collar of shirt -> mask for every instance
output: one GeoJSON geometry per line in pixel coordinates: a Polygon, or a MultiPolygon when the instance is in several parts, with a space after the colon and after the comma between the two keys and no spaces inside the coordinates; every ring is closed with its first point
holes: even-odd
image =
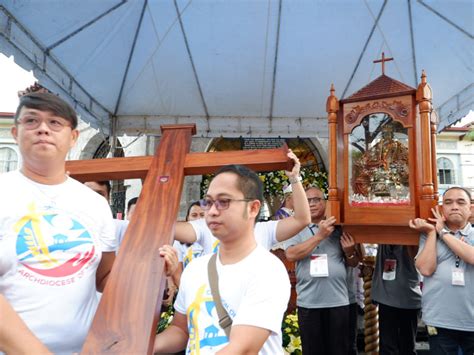
{"type": "Polygon", "coordinates": [[[456,232],[451,231],[450,229],[445,226],[445,229],[449,231],[451,234],[455,235],[459,235],[459,234],[465,237],[470,235],[471,233],[472,227],[470,223],[467,223],[466,226],[456,232]]]}

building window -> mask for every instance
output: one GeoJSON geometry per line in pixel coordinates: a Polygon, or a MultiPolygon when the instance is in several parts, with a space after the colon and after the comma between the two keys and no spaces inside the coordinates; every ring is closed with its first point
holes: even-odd
{"type": "Polygon", "coordinates": [[[455,184],[454,177],[454,171],[453,164],[449,159],[445,158],[439,158],[437,161],[438,172],[439,178],[439,183],[442,184],[450,185],[455,184]]]}
{"type": "Polygon", "coordinates": [[[16,169],[18,164],[18,156],[17,152],[13,149],[8,147],[0,147],[0,173],[3,173],[11,171],[16,169]]]}

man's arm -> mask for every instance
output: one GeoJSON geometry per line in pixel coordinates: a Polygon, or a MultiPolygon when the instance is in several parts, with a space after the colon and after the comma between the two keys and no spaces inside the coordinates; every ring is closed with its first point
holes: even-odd
{"type": "Polygon", "coordinates": [[[310,238],[303,242],[289,247],[285,251],[285,255],[289,261],[297,261],[301,260],[310,255],[316,246],[323,240],[330,236],[330,235],[334,230],[335,217],[330,217],[329,219],[323,220],[318,224],[319,228],[318,232],[310,238]]]}
{"type": "Polygon", "coordinates": [[[115,260],[115,252],[103,252],[101,260],[96,273],[96,287],[98,292],[103,292],[106,283],[110,274],[113,264],[115,260]]]}
{"type": "Polygon", "coordinates": [[[348,232],[344,232],[341,236],[340,243],[344,253],[344,257],[346,266],[352,267],[356,267],[359,263],[361,259],[360,245],[356,244],[352,236],[348,232]]]}
{"type": "Polygon", "coordinates": [[[293,216],[279,220],[276,230],[276,238],[278,242],[282,242],[292,237],[298,233],[311,222],[311,218],[309,206],[303,186],[299,180],[300,174],[300,163],[295,154],[290,150],[287,156],[292,159],[295,163],[292,171],[285,171],[286,175],[287,175],[292,186],[292,191],[294,212],[293,216]]]}
{"type": "Polygon", "coordinates": [[[166,276],[171,278],[174,284],[179,288],[180,283],[181,275],[183,271],[183,263],[178,261],[178,253],[175,247],[168,245],[164,245],[159,249],[160,255],[165,259],[165,272],[166,276]]]}
{"type": "Polygon", "coordinates": [[[160,334],[156,335],[154,345],[154,354],[167,353],[175,353],[183,350],[186,346],[188,339],[187,320],[185,315],[178,312],[175,312],[171,325],[160,334]]]}
{"type": "Polygon", "coordinates": [[[181,221],[182,222],[176,222],[175,227],[175,240],[176,240],[182,243],[191,244],[195,242],[196,242],[197,238],[195,231],[191,224],[189,222],[185,222],[181,221]]]}
{"type": "Polygon", "coordinates": [[[259,352],[270,335],[270,330],[259,327],[246,325],[236,325],[231,328],[229,343],[226,346],[216,353],[220,355],[247,354],[257,354],[259,352]]]}
{"type": "Polygon", "coordinates": [[[51,353],[30,330],[23,321],[13,309],[2,294],[0,294],[0,351],[9,354],[51,354],[51,353]]]}
{"type": "Polygon", "coordinates": [[[434,226],[430,224],[425,220],[420,218],[418,218],[409,221],[409,227],[419,232],[427,234],[426,241],[423,248],[416,258],[415,265],[416,267],[423,276],[431,276],[435,271],[437,267],[437,247],[436,245],[437,241],[436,230],[434,226]]]}
{"type": "Polygon", "coordinates": [[[442,239],[445,243],[453,252],[457,256],[464,261],[469,264],[474,265],[474,247],[468,244],[462,240],[458,239],[452,234],[447,233],[442,235],[442,239]]]}

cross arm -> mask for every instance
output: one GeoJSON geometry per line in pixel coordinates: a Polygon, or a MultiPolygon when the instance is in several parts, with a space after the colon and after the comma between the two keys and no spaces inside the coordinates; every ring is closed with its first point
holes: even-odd
{"type": "MultiPolygon", "coordinates": [[[[215,172],[221,167],[230,164],[239,164],[247,166],[255,171],[271,171],[284,169],[291,170],[293,161],[287,157],[287,152],[288,148],[285,143],[281,148],[257,150],[230,151],[224,152],[196,153],[188,153],[185,158],[184,167],[184,175],[201,175],[215,172]]],[[[71,177],[83,182],[92,181],[129,179],[139,178],[144,179],[147,174],[154,156],[145,156],[143,157],[134,157],[114,158],[83,160],[72,160],[66,162],[66,169],[71,177]]]]}

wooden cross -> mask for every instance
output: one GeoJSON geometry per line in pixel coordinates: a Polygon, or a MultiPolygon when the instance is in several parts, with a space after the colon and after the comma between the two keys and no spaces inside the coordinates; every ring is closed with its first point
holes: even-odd
{"type": "Polygon", "coordinates": [[[395,58],[391,57],[389,58],[385,58],[385,55],[383,51],[382,53],[382,58],[377,60],[374,60],[373,63],[382,63],[382,75],[386,74],[385,73],[385,62],[390,61],[391,61],[395,58]]]}
{"type": "Polygon", "coordinates": [[[192,175],[216,172],[219,167],[229,164],[243,164],[256,171],[291,170],[292,163],[287,157],[287,146],[277,149],[203,153],[189,153],[192,137],[196,132],[195,124],[162,126],[162,137],[154,157],[100,159],[85,161],[67,161],[66,168],[70,176],[82,181],[94,181],[112,179],[141,178],[145,180],[136,208],[135,217],[131,220],[122,243],[83,349],[83,353],[102,353],[109,352],[126,354],[137,353],[152,353],[156,328],[159,318],[165,285],[164,262],[157,250],[164,244],[171,244],[174,238],[174,226],[179,208],[179,203],[185,175],[192,175]]]}

